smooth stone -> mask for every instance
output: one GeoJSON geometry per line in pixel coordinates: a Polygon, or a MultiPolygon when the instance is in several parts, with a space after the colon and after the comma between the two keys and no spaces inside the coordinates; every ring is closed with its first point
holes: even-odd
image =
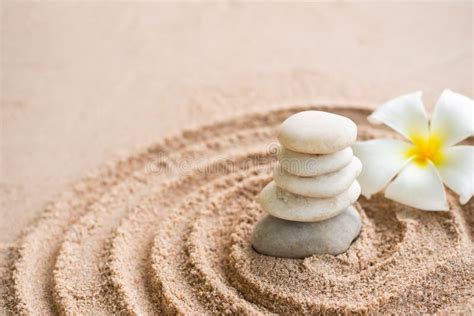
{"type": "Polygon", "coordinates": [[[262,254],[276,257],[295,258],[303,258],[317,254],[328,254],[335,255],[340,254],[348,250],[353,240],[359,235],[361,228],[361,219],[359,213],[352,205],[337,216],[325,221],[310,223],[297,222],[284,220],[268,215],[261,220],[256,226],[252,234],[251,242],[255,250],[262,254]]]}
{"type": "Polygon", "coordinates": [[[346,166],[352,161],[353,153],[351,148],[349,147],[331,154],[318,155],[301,153],[290,150],[281,145],[277,152],[278,159],[282,167],[288,172],[295,175],[305,177],[311,177],[333,172],[341,169],[346,166]]]}
{"type": "Polygon", "coordinates": [[[291,221],[306,222],[313,222],[322,221],[338,215],[357,200],[362,189],[356,180],[347,190],[336,196],[331,198],[312,198],[293,194],[277,187],[273,180],[261,191],[257,198],[258,202],[267,213],[275,217],[291,221]]]}
{"type": "Polygon", "coordinates": [[[359,159],[354,156],[350,164],[336,172],[329,173],[314,177],[302,177],[291,174],[284,170],[278,162],[273,169],[273,176],[277,186],[290,192],[296,194],[309,197],[324,198],[337,196],[350,187],[362,170],[362,165],[359,159]]]}
{"type": "Polygon", "coordinates": [[[303,153],[318,154],[323,154],[334,153],[352,145],[355,141],[357,136],[357,126],[353,121],[346,117],[327,112],[319,111],[304,111],[295,114],[289,117],[280,125],[277,138],[281,144],[290,150],[303,153]]]}

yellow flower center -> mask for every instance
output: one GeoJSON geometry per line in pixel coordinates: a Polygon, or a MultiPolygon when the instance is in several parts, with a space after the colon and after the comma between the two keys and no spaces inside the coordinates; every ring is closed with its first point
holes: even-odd
{"type": "Polygon", "coordinates": [[[420,166],[426,166],[430,160],[434,165],[439,165],[443,162],[442,140],[439,136],[432,134],[427,137],[417,134],[410,136],[410,138],[413,144],[406,152],[405,154],[407,158],[413,158],[413,161],[420,166]]]}

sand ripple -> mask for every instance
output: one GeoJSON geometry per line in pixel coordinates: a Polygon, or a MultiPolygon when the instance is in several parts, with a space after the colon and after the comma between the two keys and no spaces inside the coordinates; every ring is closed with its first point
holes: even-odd
{"type": "MultiPolygon", "coordinates": [[[[294,313],[352,313],[390,312],[403,313],[472,310],[472,285],[474,281],[472,230],[473,202],[462,208],[451,195],[449,213],[419,212],[386,200],[380,194],[369,200],[361,198],[357,206],[364,222],[362,233],[347,253],[337,256],[313,256],[304,260],[271,258],[257,254],[249,244],[250,233],[263,212],[255,202],[255,196],[271,178],[271,166],[275,160],[270,143],[275,142],[275,128],[285,117],[304,108],[293,108],[260,114],[253,114],[183,133],[128,157],[112,162],[96,173],[92,174],[49,204],[41,217],[24,233],[10,257],[11,264],[8,276],[8,304],[12,311],[25,314],[107,314],[120,313],[141,314],[176,313],[187,314],[226,313],[239,314],[294,313]]],[[[359,138],[365,139],[382,136],[395,137],[389,130],[368,126],[365,119],[368,111],[349,107],[332,111],[352,118],[359,126],[359,138]]]]}

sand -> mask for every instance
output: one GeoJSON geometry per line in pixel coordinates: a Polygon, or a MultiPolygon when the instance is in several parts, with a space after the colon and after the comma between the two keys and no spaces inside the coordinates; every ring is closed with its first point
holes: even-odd
{"type": "Polygon", "coordinates": [[[474,201],[461,207],[450,192],[450,212],[421,212],[389,201],[378,195],[369,200],[361,198],[357,205],[363,221],[363,231],[347,253],[336,256],[313,256],[303,260],[274,258],[260,255],[251,248],[249,241],[251,232],[256,222],[264,213],[255,200],[255,196],[271,178],[271,169],[276,160],[273,148],[278,124],[291,113],[305,109],[329,110],[349,117],[359,125],[359,139],[397,136],[386,128],[369,126],[365,118],[370,112],[359,107],[349,106],[336,109],[325,106],[309,106],[250,114],[197,129],[185,131],[120,160],[114,161],[80,181],[69,191],[50,203],[37,221],[26,230],[9,256],[9,267],[6,272],[7,308],[14,313],[29,314],[109,314],[113,313],[148,314],[169,313],[190,314],[231,313],[235,314],[300,313],[416,313],[455,312],[473,313],[472,293],[474,280],[473,230],[468,221],[474,216],[474,201]]]}
{"type": "Polygon", "coordinates": [[[158,1],[1,1],[0,38],[0,100],[1,104],[0,145],[0,242],[13,243],[21,231],[37,217],[47,201],[54,199],[68,186],[115,155],[151,143],[185,128],[194,127],[258,110],[317,101],[370,104],[372,108],[393,97],[421,89],[426,106],[431,109],[442,90],[446,88],[473,97],[473,2],[398,2],[351,1],[345,2],[246,2],[198,3],[158,1]]]}
{"type": "MultiPolygon", "coordinates": [[[[233,176],[242,168],[199,182],[190,172],[176,173],[176,169],[190,171],[186,164],[163,165],[163,172],[151,177],[162,157],[170,155],[180,162],[186,147],[205,165],[213,165],[207,158],[245,160],[246,153],[255,152],[269,158],[266,143],[275,140],[274,136],[235,136],[251,129],[263,131],[268,122],[261,118],[261,125],[250,127],[248,121],[199,134],[175,137],[174,152],[164,152],[160,144],[113,162],[80,182],[68,192],[63,191],[112,157],[118,151],[132,151],[138,145],[153,143],[186,127],[202,125],[248,113],[279,108],[283,105],[306,104],[312,100],[330,100],[331,106],[362,102],[372,109],[391,97],[417,90],[423,90],[427,108],[431,108],[442,89],[448,88],[473,97],[472,3],[275,3],[229,3],[209,4],[140,2],[60,2],[2,1],[1,6],[1,58],[0,253],[0,296],[8,290],[8,307],[0,300],[0,315],[6,309],[41,314],[64,311],[111,312],[115,310],[173,310],[173,302],[184,302],[182,309],[195,308],[196,312],[212,308],[211,300],[229,301],[216,293],[236,292],[262,311],[270,311],[268,296],[273,290],[263,286],[276,286],[274,273],[268,281],[257,272],[246,278],[232,266],[240,266],[237,252],[221,263],[222,256],[210,242],[191,253],[205,253],[214,265],[197,263],[181,265],[180,272],[188,282],[168,277],[177,267],[169,266],[160,281],[152,266],[162,260],[153,240],[158,233],[166,235],[161,222],[185,206],[195,215],[206,210],[214,189],[204,187],[216,183],[218,192],[233,188],[233,176]],[[200,275],[222,276],[216,291],[199,291],[212,288],[214,283],[202,284],[200,275]],[[141,201],[155,195],[158,200],[152,211],[141,201]],[[212,147],[225,141],[234,134],[234,146],[212,147]],[[180,198],[171,204],[169,195],[179,193],[180,198]],[[210,195],[199,203],[200,194],[210,195]],[[185,180],[193,185],[185,190],[185,180]],[[249,296],[254,290],[259,299],[249,296]],[[139,218],[146,209],[146,219],[139,218]],[[18,239],[19,231],[27,231],[18,239]]],[[[465,302],[466,285],[462,282],[453,290],[451,283],[460,279],[455,262],[471,258],[461,252],[469,241],[464,232],[463,217],[473,228],[472,203],[461,209],[452,199],[453,214],[435,214],[446,220],[443,230],[454,228],[457,239],[451,242],[454,249],[444,250],[449,257],[459,250],[459,258],[439,259],[437,253],[426,255],[429,269],[420,274],[439,277],[452,292],[443,303],[428,303],[439,301],[438,291],[419,289],[406,310],[420,304],[419,310],[465,311],[473,305],[465,302]]],[[[329,291],[337,274],[327,266],[349,272],[357,261],[353,252],[347,262],[329,258],[313,261],[315,270],[328,271],[324,285],[312,278],[307,281],[329,291]]],[[[399,284],[396,291],[388,286],[387,294],[394,310],[401,310],[397,291],[410,286],[399,284]]],[[[175,258],[186,262],[195,244],[190,236],[187,242],[176,241],[185,251],[175,258]]],[[[434,215],[406,212],[390,214],[402,223],[409,222],[405,216],[429,217],[434,215]]],[[[288,268],[282,274],[295,276],[307,266],[284,262],[288,268]]],[[[223,228],[236,229],[235,245],[242,236],[242,230],[223,219],[223,228]]],[[[379,232],[387,231],[366,208],[364,218],[376,222],[379,232]]],[[[436,230],[426,235],[443,239],[445,235],[435,223],[436,230]]],[[[251,189],[268,181],[256,179],[245,186],[251,189]]],[[[374,285],[374,296],[379,295],[382,288],[380,279],[374,285]]],[[[380,248],[383,243],[380,234],[372,239],[380,248]]],[[[254,210],[249,207],[249,218],[240,220],[253,222],[254,210]]],[[[366,285],[373,269],[361,275],[366,285]]],[[[289,293],[288,306],[297,306],[289,293]]],[[[402,267],[397,275],[409,279],[402,267]]],[[[183,221],[191,226],[190,219],[182,214],[183,221]]],[[[353,294],[367,294],[367,287],[353,294]]],[[[275,297],[275,304],[281,307],[281,298],[275,297]]],[[[170,245],[169,238],[163,238],[163,244],[170,245]]],[[[230,210],[221,207],[224,216],[230,210]]],[[[353,302],[363,302],[360,295],[353,302]]],[[[249,170],[242,171],[247,179],[249,170]]],[[[212,226],[214,222],[196,228],[212,226]]],[[[309,296],[302,292],[301,299],[309,296]]]]}

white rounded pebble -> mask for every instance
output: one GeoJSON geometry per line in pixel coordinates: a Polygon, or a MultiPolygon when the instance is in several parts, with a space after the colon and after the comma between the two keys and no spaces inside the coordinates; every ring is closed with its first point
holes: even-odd
{"type": "Polygon", "coordinates": [[[352,145],[356,139],[357,133],[357,127],[353,121],[343,116],[321,111],[304,111],[295,114],[289,117],[279,126],[278,137],[280,143],[287,148],[293,151],[304,153],[317,154],[323,154],[334,153],[352,145]]]}
{"type": "Polygon", "coordinates": [[[333,172],[341,169],[346,166],[352,161],[353,153],[351,148],[349,147],[331,154],[320,155],[300,153],[288,149],[281,145],[277,152],[278,159],[282,167],[288,172],[295,175],[305,177],[311,177],[333,172]]]}
{"type": "Polygon", "coordinates": [[[262,190],[258,196],[257,200],[266,212],[275,217],[291,221],[308,222],[314,222],[326,220],[339,214],[357,200],[361,191],[360,184],[356,181],[347,190],[336,196],[331,198],[312,198],[293,194],[277,187],[273,180],[262,190]]]}
{"type": "Polygon", "coordinates": [[[338,171],[314,177],[301,177],[293,175],[284,170],[278,162],[273,171],[273,176],[277,186],[292,193],[305,196],[318,198],[333,197],[348,189],[356,179],[362,169],[362,165],[359,159],[354,156],[350,164],[338,171]]]}

